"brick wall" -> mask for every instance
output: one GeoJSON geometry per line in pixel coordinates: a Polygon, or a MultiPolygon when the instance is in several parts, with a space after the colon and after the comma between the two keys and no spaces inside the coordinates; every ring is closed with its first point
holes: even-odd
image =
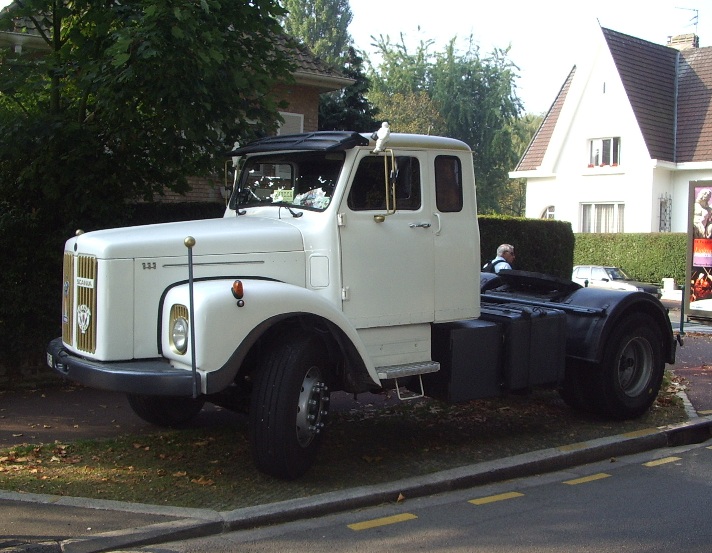
{"type": "Polygon", "coordinates": [[[155,198],[158,201],[170,203],[187,202],[207,202],[226,203],[222,195],[223,187],[222,181],[216,182],[211,179],[195,177],[189,177],[188,182],[191,187],[190,191],[183,195],[167,190],[165,191],[164,196],[155,198]]]}
{"type": "MultiPolygon", "coordinates": [[[[318,120],[319,90],[307,86],[295,84],[289,86],[281,85],[276,88],[275,93],[279,99],[285,99],[290,105],[282,111],[290,113],[303,114],[303,132],[310,132],[318,130],[318,120]]],[[[214,182],[210,179],[193,177],[188,179],[191,189],[187,194],[181,195],[167,190],[164,196],[156,200],[166,202],[212,202],[225,203],[221,193],[223,189],[222,182],[214,182]]]]}

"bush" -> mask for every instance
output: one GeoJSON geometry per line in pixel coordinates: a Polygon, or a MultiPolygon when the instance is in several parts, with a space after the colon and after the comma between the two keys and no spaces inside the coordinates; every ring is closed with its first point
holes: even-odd
{"type": "Polygon", "coordinates": [[[674,278],[676,283],[681,284],[685,282],[685,272],[687,245],[687,233],[622,233],[618,234],[575,234],[574,265],[586,264],[620,266],[633,278],[644,282],[661,283],[663,278],[674,278]]]}
{"type": "Polygon", "coordinates": [[[516,257],[514,269],[538,272],[563,278],[570,278],[573,266],[574,238],[570,223],[560,221],[481,215],[479,219],[481,254],[481,265],[495,257],[497,248],[502,242],[514,245],[516,257]]]}
{"type": "MultiPolygon", "coordinates": [[[[3,298],[0,304],[0,385],[8,387],[19,385],[29,378],[36,379],[39,369],[44,370],[45,349],[49,341],[61,334],[61,302],[63,245],[68,237],[55,229],[48,228],[48,223],[34,212],[10,208],[6,202],[0,205],[0,257],[3,261],[3,269],[0,273],[0,287],[3,291],[3,298]]],[[[106,221],[106,227],[135,225],[184,220],[221,217],[225,207],[220,204],[176,203],[172,204],[139,204],[127,206],[113,221],[106,221]]]]}

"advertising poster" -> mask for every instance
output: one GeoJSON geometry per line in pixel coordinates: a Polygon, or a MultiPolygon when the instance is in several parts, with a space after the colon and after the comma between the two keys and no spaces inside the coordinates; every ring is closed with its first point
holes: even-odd
{"type": "Polygon", "coordinates": [[[688,302],[688,313],[691,318],[712,318],[712,181],[698,181],[690,183],[690,215],[688,257],[687,261],[688,277],[688,285],[685,290],[688,302]]]}

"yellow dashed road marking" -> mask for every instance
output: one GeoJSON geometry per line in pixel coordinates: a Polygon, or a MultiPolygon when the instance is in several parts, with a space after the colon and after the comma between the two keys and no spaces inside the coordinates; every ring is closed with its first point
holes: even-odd
{"type": "Polygon", "coordinates": [[[644,463],[643,462],[643,466],[650,467],[658,466],[661,465],[677,461],[681,459],[680,457],[676,457],[672,456],[644,463]]]}
{"type": "Polygon", "coordinates": [[[347,528],[357,531],[364,530],[411,520],[419,518],[416,515],[408,513],[403,513],[405,514],[396,515],[365,521],[359,523],[349,524],[347,528]]]}
{"type": "Polygon", "coordinates": [[[595,474],[588,476],[579,478],[566,481],[562,483],[569,485],[576,485],[590,482],[603,479],[611,476],[610,474],[604,473],[595,474]]]}
{"type": "Polygon", "coordinates": [[[470,500],[469,499],[469,503],[476,505],[482,505],[505,500],[511,499],[524,496],[524,494],[517,492],[509,492],[506,493],[484,497],[476,499],[470,500]]]}

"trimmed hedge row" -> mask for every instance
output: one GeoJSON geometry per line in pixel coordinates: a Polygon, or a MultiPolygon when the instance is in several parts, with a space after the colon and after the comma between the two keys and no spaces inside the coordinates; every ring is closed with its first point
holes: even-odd
{"type": "Polygon", "coordinates": [[[494,258],[498,246],[503,243],[512,244],[515,249],[515,269],[537,272],[565,278],[571,278],[574,255],[574,236],[570,223],[552,220],[530,219],[490,215],[480,215],[479,221],[482,264],[494,258]]]}
{"type": "MultiPolygon", "coordinates": [[[[23,381],[36,382],[49,376],[49,370],[44,365],[45,349],[48,342],[61,334],[61,301],[63,244],[69,236],[62,236],[62,232],[48,228],[45,222],[31,213],[7,208],[3,203],[0,207],[0,257],[3,261],[3,269],[0,273],[0,288],[3,292],[3,298],[0,302],[0,388],[21,385],[23,381]]],[[[221,217],[225,206],[213,203],[168,203],[162,204],[138,204],[128,206],[111,221],[107,221],[103,227],[133,226],[152,223],[221,217]]]]}
{"type": "Polygon", "coordinates": [[[644,282],[661,283],[663,278],[674,278],[677,285],[684,283],[687,245],[687,233],[682,233],[634,233],[629,234],[575,234],[574,265],[587,264],[620,266],[633,278],[644,282]]]}
{"type": "Polygon", "coordinates": [[[507,243],[514,245],[516,254],[515,269],[539,272],[570,279],[572,266],[584,264],[617,266],[621,267],[634,279],[646,282],[661,283],[663,278],[673,278],[678,286],[684,283],[687,245],[687,233],[573,234],[570,224],[566,222],[483,215],[479,217],[482,264],[495,257],[498,244],[507,243]]]}

